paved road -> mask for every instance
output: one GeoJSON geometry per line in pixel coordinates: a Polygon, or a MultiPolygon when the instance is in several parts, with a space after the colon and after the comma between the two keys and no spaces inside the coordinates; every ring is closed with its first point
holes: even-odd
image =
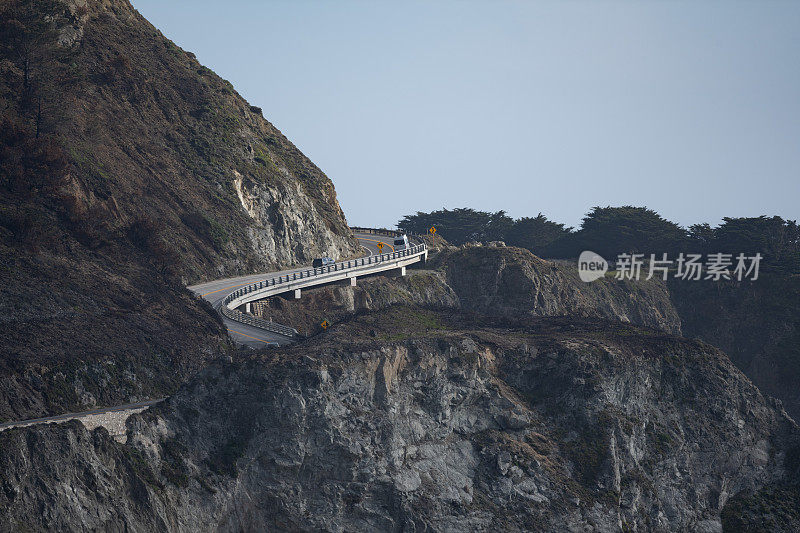
{"type": "Polygon", "coordinates": [[[392,238],[387,236],[381,236],[377,235],[356,233],[354,234],[361,244],[362,248],[366,249],[369,255],[376,255],[379,253],[378,244],[380,242],[384,243],[383,252],[384,253],[394,252],[394,248],[392,245],[392,238]]]}
{"type": "MultiPolygon", "coordinates": [[[[300,269],[295,269],[278,272],[258,274],[218,280],[188,287],[192,291],[209,301],[214,308],[218,310],[226,296],[238,288],[255,282],[276,274],[281,274],[293,272],[300,269]]],[[[238,344],[258,348],[268,345],[282,345],[291,342],[291,338],[231,320],[226,317],[222,317],[223,322],[227,329],[233,341],[238,344]]]]}
{"type": "MultiPolygon", "coordinates": [[[[308,269],[310,264],[299,268],[275,272],[257,274],[223,279],[190,286],[188,288],[210,302],[217,310],[225,297],[238,288],[272,276],[295,272],[308,269]]],[[[246,325],[223,317],[223,321],[232,339],[238,344],[258,348],[268,345],[283,345],[293,342],[291,338],[255,327],[246,325]]],[[[391,244],[391,238],[368,234],[354,233],[368,255],[378,254],[378,243],[382,241],[385,245],[383,249],[384,254],[393,251],[391,244]]]]}
{"type": "Polygon", "coordinates": [[[165,398],[158,398],[160,399],[150,400],[110,407],[98,408],[87,411],[75,413],[69,413],[47,417],[4,423],[0,424],[0,431],[13,427],[63,421],[87,416],[120,411],[138,409],[149,406],[162,401],[165,398]]]}

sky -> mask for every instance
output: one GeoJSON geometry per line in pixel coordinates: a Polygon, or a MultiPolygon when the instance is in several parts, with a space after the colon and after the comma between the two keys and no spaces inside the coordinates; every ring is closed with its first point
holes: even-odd
{"type": "Polygon", "coordinates": [[[392,227],[406,214],[443,208],[468,207],[486,211],[504,210],[512,217],[543,215],[576,228],[593,205],[645,205],[683,226],[703,222],[718,224],[724,216],[779,215],[796,221],[800,215],[800,2],[444,1],[284,1],[132,0],[134,7],[167,36],[229,82],[331,178],[350,225],[392,227]]]}

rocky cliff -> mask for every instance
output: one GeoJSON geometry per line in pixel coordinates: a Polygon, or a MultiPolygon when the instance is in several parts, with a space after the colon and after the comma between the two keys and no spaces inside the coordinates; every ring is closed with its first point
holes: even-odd
{"type": "MultiPolygon", "coordinates": [[[[0,434],[0,504],[4,529],[251,530],[375,531],[380,530],[720,531],[723,524],[740,525],[774,491],[797,502],[799,428],[712,347],[652,330],[601,321],[551,318],[504,319],[489,327],[470,325],[470,317],[399,307],[353,319],[296,347],[251,360],[209,367],[166,402],[130,419],[128,445],[117,444],[101,428],[90,434],[78,424],[14,429],[0,434]]],[[[799,524],[785,505],[782,513],[759,513],[775,531],[790,531],[799,524]]]]}
{"type": "Polygon", "coordinates": [[[318,255],[345,257],[360,252],[340,209],[332,182],[230,85],[166,38],[124,0],[8,0],[0,5],[0,273],[0,420],[30,417],[173,392],[178,383],[225,349],[225,332],[211,312],[179,287],[190,282],[306,262],[318,255]]]}

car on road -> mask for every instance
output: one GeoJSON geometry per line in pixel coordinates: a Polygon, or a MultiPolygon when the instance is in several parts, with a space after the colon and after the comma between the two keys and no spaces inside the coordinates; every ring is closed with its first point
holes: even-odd
{"type": "Polygon", "coordinates": [[[394,238],[393,246],[395,252],[404,250],[409,248],[409,243],[407,235],[403,234],[394,238]]]}
{"type": "Polygon", "coordinates": [[[312,265],[313,268],[319,268],[334,265],[335,261],[329,257],[323,257],[321,258],[317,258],[313,260],[312,265]]]}

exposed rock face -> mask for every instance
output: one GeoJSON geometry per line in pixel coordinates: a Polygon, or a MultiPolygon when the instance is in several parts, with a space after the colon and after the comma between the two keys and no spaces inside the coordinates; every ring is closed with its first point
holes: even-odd
{"type": "Polygon", "coordinates": [[[356,254],[347,231],[342,235],[331,232],[322,213],[317,209],[312,199],[304,193],[299,183],[287,179],[288,183],[272,186],[252,181],[245,183],[239,174],[234,182],[237,193],[243,206],[252,220],[252,224],[247,229],[247,234],[259,256],[272,259],[278,265],[289,265],[301,262],[310,263],[314,257],[326,256],[342,259],[356,254]]]}
{"type": "Polygon", "coordinates": [[[499,249],[486,246],[464,246],[459,249],[446,247],[439,257],[433,256],[432,264],[447,271],[447,284],[457,293],[462,309],[498,315],[515,316],[520,312],[541,316],[561,315],[600,316],[653,327],[692,338],[699,338],[723,350],[739,368],[765,393],[781,400],[790,416],[800,420],[800,277],[764,271],[757,281],[699,282],[672,279],[666,284],[659,280],[622,281],[606,278],[589,283],[580,282],[573,265],[562,261],[545,261],[523,250],[513,248],[499,249]]]}
{"type": "Polygon", "coordinates": [[[680,319],[672,304],[666,286],[658,280],[642,281],[617,280],[606,278],[587,284],[580,280],[574,265],[542,260],[525,249],[508,247],[461,247],[444,254],[440,261],[447,274],[447,282],[459,297],[462,309],[490,315],[515,317],[521,314],[533,316],[595,316],[652,327],[676,334],[680,333],[680,319]]]}
{"type": "Polygon", "coordinates": [[[395,530],[720,531],[725,504],[735,495],[797,483],[798,428],[717,351],[709,346],[627,326],[560,319],[532,319],[511,329],[454,330],[465,319],[409,308],[362,316],[294,348],[253,361],[210,367],[165,403],[130,419],[128,445],[117,444],[100,429],[90,435],[75,423],[58,433],[51,427],[13,429],[0,434],[0,508],[9,527],[73,529],[263,530],[267,529],[353,531],[395,530]]]}
{"type": "Polygon", "coordinates": [[[191,282],[309,262],[315,256],[347,257],[361,252],[348,228],[331,181],[231,86],[165,37],[124,0],[14,0],[0,3],[3,45],[0,49],[0,256],[4,281],[0,286],[0,420],[27,418],[169,394],[188,376],[219,355],[226,341],[225,331],[204,305],[179,288],[191,282]]]}

